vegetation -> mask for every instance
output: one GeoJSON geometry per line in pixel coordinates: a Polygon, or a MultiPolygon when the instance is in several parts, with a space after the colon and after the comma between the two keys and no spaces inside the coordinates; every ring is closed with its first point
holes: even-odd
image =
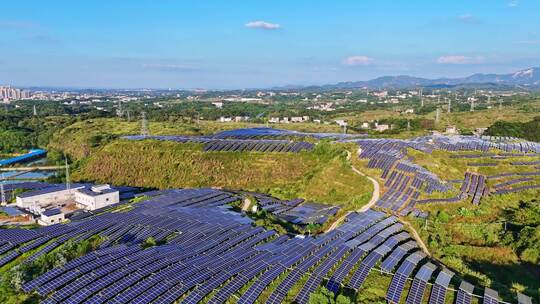
{"type": "Polygon", "coordinates": [[[536,116],[533,120],[526,122],[519,122],[497,121],[486,130],[486,135],[497,136],[504,136],[521,138],[526,139],[532,141],[540,142],[540,116],[536,116]]]}
{"type": "Polygon", "coordinates": [[[203,152],[200,144],[187,144],[150,140],[139,141],[117,140],[96,151],[78,163],[78,170],[72,174],[75,180],[105,182],[117,185],[126,185],[157,188],[200,187],[214,187],[268,192],[284,199],[300,197],[322,203],[345,204],[351,208],[358,208],[370,199],[371,185],[368,180],[355,174],[347,164],[346,154],[343,148],[324,142],[317,144],[313,151],[296,153],[260,153],[222,152],[203,152]]]}
{"type": "Polygon", "coordinates": [[[540,210],[537,199],[539,191],[529,191],[516,194],[486,197],[479,206],[474,206],[468,203],[426,206],[422,208],[431,212],[426,224],[423,220],[413,219],[413,224],[435,257],[439,259],[448,266],[464,275],[465,279],[479,285],[491,286],[507,299],[515,298],[515,292],[519,291],[529,295],[536,299],[540,299],[540,283],[536,279],[540,273],[540,260],[539,256],[540,240],[540,210]]]}
{"type": "Polygon", "coordinates": [[[97,248],[102,240],[99,236],[93,236],[88,239],[76,243],[71,241],[67,242],[60,247],[47,254],[42,256],[31,262],[20,263],[33,253],[38,251],[45,245],[41,246],[36,249],[24,254],[15,261],[8,264],[0,268],[0,303],[10,304],[29,303],[39,303],[41,299],[35,294],[28,294],[21,292],[22,283],[32,280],[55,267],[58,267],[97,248]]]}

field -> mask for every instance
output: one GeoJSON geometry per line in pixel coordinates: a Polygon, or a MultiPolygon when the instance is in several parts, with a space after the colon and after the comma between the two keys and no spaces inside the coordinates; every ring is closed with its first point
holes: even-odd
{"type": "MultiPolygon", "coordinates": [[[[441,111],[440,122],[436,129],[442,130],[449,125],[454,125],[461,129],[466,129],[473,130],[477,128],[486,128],[498,120],[503,120],[511,122],[522,122],[530,120],[539,114],[540,110],[540,101],[537,101],[528,103],[526,109],[521,105],[505,105],[501,111],[496,104],[490,109],[479,110],[472,112],[455,112],[447,113],[444,109],[441,111]]],[[[436,114],[433,112],[423,115],[413,114],[401,114],[391,110],[371,110],[353,114],[336,115],[336,119],[345,119],[352,125],[367,121],[391,118],[405,118],[409,119],[420,118],[435,119],[436,114]]]]}

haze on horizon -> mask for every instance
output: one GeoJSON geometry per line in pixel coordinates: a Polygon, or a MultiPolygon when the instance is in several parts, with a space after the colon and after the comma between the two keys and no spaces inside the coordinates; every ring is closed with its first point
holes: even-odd
{"type": "Polygon", "coordinates": [[[77,1],[57,0],[46,1],[28,0],[13,1],[0,0],[7,13],[0,17],[0,83],[21,86],[44,86],[122,88],[152,87],[157,88],[244,88],[335,83],[342,81],[366,80],[385,75],[407,75],[432,78],[467,76],[474,73],[508,73],[532,66],[540,66],[540,2],[532,0],[456,1],[360,1],[348,0],[338,1],[308,0],[240,1],[162,0],[77,1]]]}

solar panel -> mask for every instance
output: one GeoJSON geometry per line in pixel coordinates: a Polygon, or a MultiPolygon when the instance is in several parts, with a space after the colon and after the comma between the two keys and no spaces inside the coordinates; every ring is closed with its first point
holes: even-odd
{"type": "Polygon", "coordinates": [[[406,303],[411,304],[423,303],[423,299],[425,291],[427,286],[427,282],[430,280],[432,273],[436,270],[436,266],[433,264],[428,262],[427,264],[423,265],[417,273],[410,288],[406,303]]]}
{"type": "Polygon", "coordinates": [[[455,274],[449,270],[445,268],[439,272],[434,285],[433,285],[429,302],[431,304],[444,304],[446,296],[446,289],[450,283],[451,279],[455,274]]]}
{"type": "Polygon", "coordinates": [[[498,293],[494,290],[486,287],[484,291],[484,299],[483,303],[486,304],[498,304],[499,302],[499,297],[498,293]]]}
{"type": "Polygon", "coordinates": [[[532,300],[531,297],[525,295],[521,293],[518,293],[518,304],[532,304],[532,300]]]}

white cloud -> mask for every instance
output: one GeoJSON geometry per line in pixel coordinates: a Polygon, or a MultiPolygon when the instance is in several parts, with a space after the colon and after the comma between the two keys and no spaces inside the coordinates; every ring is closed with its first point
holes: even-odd
{"type": "Polygon", "coordinates": [[[191,71],[195,68],[188,66],[176,64],[164,64],[152,63],[150,64],[143,64],[142,67],[146,69],[150,69],[164,71],[191,71]]]}
{"type": "Polygon", "coordinates": [[[512,0],[508,2],[507,5],[509,7],[517,7],[519,5],[519,1],[517,0],[512,0]]]}
{"type": "Polygon", "coordinates": [[[470,14],[466,13],[468,14],[464,14],[457,17],[458,21],[463,23],[467,23],[471,24],[472,23],[479,23],[479,21],[474,15],[470,14]]]}
{"type": "Polygon", "coordinates": [[[480,64],[484,62],[484,57],[479,56],[473,57],[458,55],[451,55],[447,56],[442,56],[437,59],[437,63],[442,64],[452,64],[456,65],[475,64],[480,64]]]}
{"type": "Polygon", "coordinates": [[[367,65],[372,63],[373,61],[373,59],[369,57],[361,55],[357,55],[355,56],[350,56],[346,58],[343,60],[343,64],[351,66],[363,65],[367,65]]]}
{"type": "Polygon", "coordinates": [[[262,21],[258,20],[260,21],[255,21],[249,22],[245,24],[245,27],[249,28],[253,28],[269,30],[273,30],[280,29],[282,25],[273,23],[262,21]]]}

